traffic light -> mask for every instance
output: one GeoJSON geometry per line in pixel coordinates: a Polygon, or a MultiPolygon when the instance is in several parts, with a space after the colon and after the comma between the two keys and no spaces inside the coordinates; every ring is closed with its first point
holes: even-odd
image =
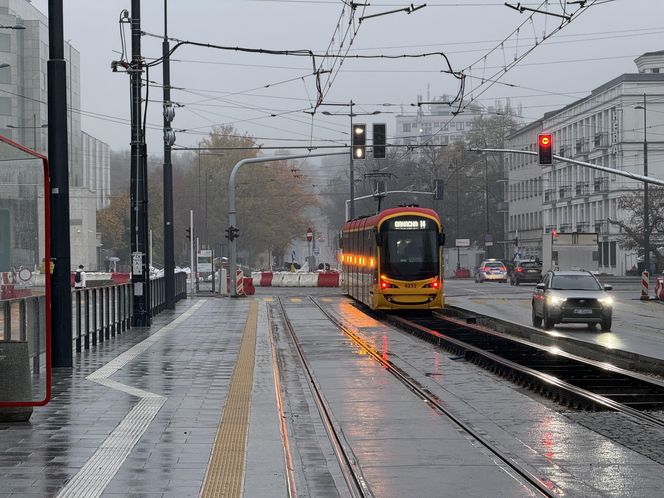
{"type": "Polygon", "coordinates": [[[191,240],[191,228],[186,228],[186,238],[189,240],[191,240]]]}
{"type": "Polygon", "coordinates": [[[552,134],[544,133],[538,135],[538,149],[539,165],[551,165],[553,158],[553,143],[552,134]]]}
{"type": "Polygon", "coordinates": [[[356,124],[352,126],[352,159],[366,159],[366,124],[356,124]]]}
{"type": "Polygon", "coordinates": [[[239,237],[239,228],[232,226],[231,226],[227,228],[225,237],[231,241],[235,240],[234,239],[239,237]]]}
{"type": "Polygon", "coordinates": [[[382,159],[386,157],[386,123],[373,123],[373,158],[378,159],[382,159]]]}
{"type": "Polygon", "coordinates": [[[513,240],[514,245],[518,247],[519,245],[519,241],[518,237],[515,237],[513,240]]]}

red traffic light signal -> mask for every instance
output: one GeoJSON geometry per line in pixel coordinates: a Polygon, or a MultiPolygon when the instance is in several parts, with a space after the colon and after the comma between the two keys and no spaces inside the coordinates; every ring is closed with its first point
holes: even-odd
{"type": "Polygon", "coordinates": [[[544,133],[546,134],[538,134],[538,149],[539,165],[551,165],[553,160],[553,139],[552,134],[544,133]]]}

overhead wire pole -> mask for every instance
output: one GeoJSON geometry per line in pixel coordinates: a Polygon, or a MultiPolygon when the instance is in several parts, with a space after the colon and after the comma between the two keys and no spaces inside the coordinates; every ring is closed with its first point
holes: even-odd
{"type": "Polygon", "coordinates": [[[70,254],[68,144],[66,83],[66,62],[64,58],[63,17],[63,0],[49,0],[48,6],[49,20],[49,59],[47,64],[48,76],[48,152],[50,167],[50,183],[51,187],[50,206],[50,222],[51,260],[55,263],[51,281],[52,351],[53,367],[73,367],[72,336],[72,312],[70,280],[71,261],[70,254]]]}
{"type": "Polygon", "coordinates": [[[140,0],[131,0],[131,11],[132,61],[129,69],[131,85],[131,179],[130,183],[131,213],[131,243],[132,261],[133,307],[132,324],[139,327],[147,326],[151,324],[149,305],[149,275],[146,256],[147,250],[147,180],[145,155],[146,149],[142,124],[142,97],[141,93],[142,83],[143,63],[141,50],[140,0]]]}
{"type": "Polygon", "coordinates": [[[174,254],[173,200],[173,188],[171,154],[171,144],[169,134],[171,130],[172,109],[170,91],[170,59],[169,54],[170,50],[167,32],[167,0],[164,0],[164,40],[162,45],[163,63],[163,90],[164,124],[164,162],[163,167],[164,239],[164,274],[166,309],[175,309],[175,281],[174,271],[175,267],[174,254]]]}

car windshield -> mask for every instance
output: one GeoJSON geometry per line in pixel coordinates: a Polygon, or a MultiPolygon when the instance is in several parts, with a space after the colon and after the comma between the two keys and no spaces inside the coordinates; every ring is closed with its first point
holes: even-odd
{"type": "Polygon", "coordinates": [[[551,289],[560,290],[602,290],[596,279],[592,275],[586,274],[582,274],[580,275],[554,275],[552,278],[551,289]]]}

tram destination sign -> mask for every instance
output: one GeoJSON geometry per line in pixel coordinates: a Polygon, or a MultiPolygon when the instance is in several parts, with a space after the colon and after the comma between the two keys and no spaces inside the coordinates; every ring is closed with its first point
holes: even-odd
{"type": "Polygon", "coordinates": [[[392,220],[390,224],[392,229],[399,230],[422,230],[428,228],[428,220],[424,219],[398,219],[396,220],[392,220]]]}

